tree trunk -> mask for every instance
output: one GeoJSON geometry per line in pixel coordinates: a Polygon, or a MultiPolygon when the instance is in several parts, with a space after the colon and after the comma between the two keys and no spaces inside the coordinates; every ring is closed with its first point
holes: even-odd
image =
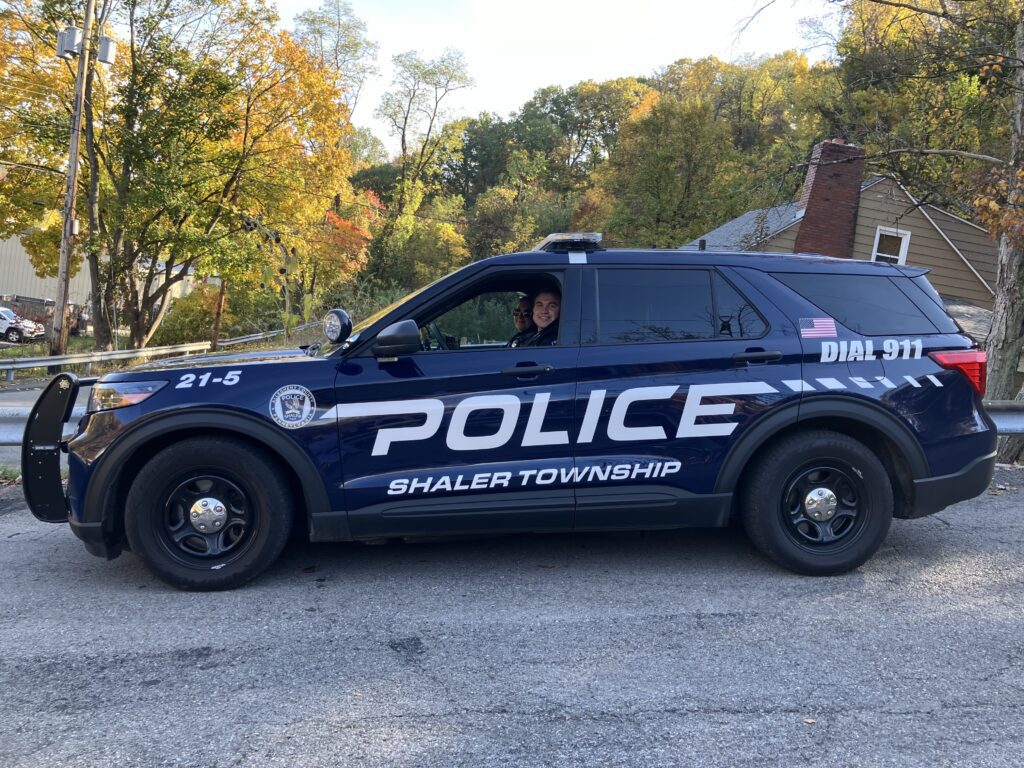
{"type": "Polygon", "coordinates": [[[223,313],[225,304],[226,280],[223,276],[220,279],[220,286],[216,308],[211,341],[211,351],[217,351],[223,313]]]}
{"type": "Polygon", "coordinates": [[[88,205],[89,235],[89,245],[86,257],[89,267],[91,312],[96,350],[108,350],[112,348],[110,327],[104,308],[102,298],[102,277],[99,261],[100,254],[95,251],[95,244],[101,241],[99,204],[100,188],[100,176],[99,159],[93,119],[92,97],[95,72],[95,63],[91,64],[86,77],[85,119],[84,123],[85,131],[86,152],[89,170],[88,205]]]}
{"type": "MultiPolygon", "coordinates": [[[[1018,392],[1014,384],[1024,342],[1024,244],[1005,233],[1000,238],[997,267],[997,283],[992,325],[986,343],[989,358],[987,392],[988,399],[1024,399],[1024,389],[1018,392]]],[[[1024,101],[1024,56],[1024,7],[1018,13],[1015,35],[1015,52],[1017,64],[1014,80],[1013,106],[1010,118],[1011,128],[1011,152],[1006,205],[1019,209],[1024,202],[1024,101]]],[[[1002,440],[998,460],[1011,463],[1021,452],[1022,442],[1020,438],[1002,440]]]]}

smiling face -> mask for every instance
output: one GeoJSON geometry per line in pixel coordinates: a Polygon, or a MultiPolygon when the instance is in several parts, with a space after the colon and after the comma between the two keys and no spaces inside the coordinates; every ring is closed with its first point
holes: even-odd
{"type": "Polygon", "coordinates": [[[543,330],[553,323],[558,320],[560,311],[560,296],[554,292],[545,291],[538,294],[534,300],[533,309],[533,320],[538,329],[543,330]]]}
{"type": "Polygon", "coordinates": [[[513,311],[513,322],[518,332],[523,332],[532,326],[531,316],[531,305],[528,298],[522,298],[516,305],[513,311]]]}

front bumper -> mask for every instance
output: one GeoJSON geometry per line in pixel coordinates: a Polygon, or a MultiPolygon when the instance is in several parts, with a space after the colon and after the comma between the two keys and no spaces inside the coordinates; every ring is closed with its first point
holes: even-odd
{"type": "Polygon", "coordinates": [[[973,498],[984,492],[989,485],[994,474],[996,459],[996,451],[976,459],[957,472],[943,476],[914,480],[915,503],[909,516],[915,518],[935,513],[957,502],[973,498]]]}

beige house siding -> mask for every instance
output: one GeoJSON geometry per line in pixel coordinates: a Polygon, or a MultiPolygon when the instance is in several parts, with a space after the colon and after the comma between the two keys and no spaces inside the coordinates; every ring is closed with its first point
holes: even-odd
{"type": "Polygon", "coordinates": [[[992,294],[899,185],[887,179],[866,189],[861,196],[855,233],[854,258],[871,259],[877,227],[882,226],[911,232],[906,264],[930,269],[929,280],[941,295],[960,298],[982,307],[992,308],[992,294]]]}
{"type": "Polygon", "coordinates": [[[935,207],[927,206],[926,210],[933,220],[956,245],[990,287],[995,287],[998,244],[989,236],[988,232],[960,218],[935,207]]]}
{"type": "MultiPolygon", "coordinates": [[[[16,237],[0,241],[0,295],[15,295],[52,301],[56,299],[56,277],[41,278],[36,275],[30,258],[16,237]]],[[[71,278],[69,286],[69,302],[82,305],[87,302],[90,292],[90,283],[88,271],[83,264],[76,275],[71,278]]]]}
{"type": "Polygon", "coordinates": [[[794,253],[796,238],[799,230],[799,220],[788,227],[757,246],[757,250],[771,252],[794,253]]]}
{"type": "MultiPolygon", "coordinates": [[[[940,232],[898,184],[887,178],[868,187],[861,194],[854,240],[854,258],[871,260],[877,227],[881,226],[911,232],[906,264],[929,269],[929,280],[941,295],[964,299],[975,305],[991,309],[993,295],[940,232]]],[[[995,277],[995,244],[982,232],[968,223],[929,207],[929,216],[940,225],[944,233],[965,255],[980,275],[992,285],[995,277]]],[[[762,243],[761,249],[773,252],[793,252],[799,222],[762,243]]]]}

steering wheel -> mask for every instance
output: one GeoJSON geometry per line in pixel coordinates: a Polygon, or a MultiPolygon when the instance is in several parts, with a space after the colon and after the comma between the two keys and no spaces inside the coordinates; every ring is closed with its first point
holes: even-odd
{"type": "Polygon", "coordinates": [[[448,350],[449,348],[444,335],[437,326],[435,322],[431,321],[427,326],[428,332],[433,338],[437,345],[437,349],[444,350],[448,350]]]}

